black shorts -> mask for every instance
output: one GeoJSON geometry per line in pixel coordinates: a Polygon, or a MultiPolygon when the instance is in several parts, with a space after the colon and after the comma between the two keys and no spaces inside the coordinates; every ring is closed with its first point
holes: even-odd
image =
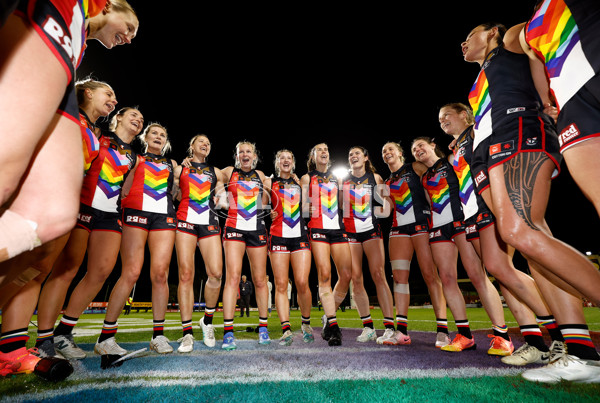
{"type": "Polygon", "coordinates": [[[393,227],[390,229],[389,238],[398,237],[404,237],[417,235],[425,233],[428,233],[429,229],[428,223],[416,223],[393,227]]]}
{"type": "Polygon", "coordinates": [[[557,126],[559,133],[558,139],[561,153],[571,146],[591,138],[600,136],[600,75],[597,74],[586,83],[562,108],[558,117],[557,126]]]}
{"type": "Polygon", "coordinates": [[[496,166],[506,162],[517,154],[524,152],[543,152],[555,163],[556,170],[552,177],[558,175],[562,158],[559,151],[559,144],[555,125],[547,115],[543,114],[539,116],[521,116],[511,120],[501,128],[494,131],[491,137],[488,149],[487,164],[489,170],[496,166]]]}
{"type": "Polygon", "coordinates": [[[255,231],[251,231],[239,230],[231,227],[225,226],[223,233],[223,241],[234,241],[241,242],[245,243],[247,247],[261,247],[267,245],[267,233],[266,229],[255,231]]]}
{"type": "Polygon", "coordinates": [[[269,236],[269,249],[270,253],[292,253],[297,251],[306,250],[310,250],[310,243],[307,234],[303,234],[302,236],[298,237],[290,238],[286,238],[275,236],[269,236]]]}
{"type": "Polygon", "coordinates": [[[112,231],[120,233],[122,232],[122,228],[121,213],[115,212],[107,212],[99,210],[81,203],[77,219],[76,227],[82,228],[90,232],[95,230],[104,231],[112,231]]]}
{"type": "Polygon", "coordinates": [[[486,137],[472,153],[472,159],[470,165],[471,172],[477,193],[481,194],[485,189],[489,187],[488,161],[487,160],[489,149],[490,137],[486,137]]]}
{"type": "Polygon", "coordinates": [[[361,244],[367,241],[375,239],[382,239],[382,234],[381,229],[379,224],[376,224],[374,229],[370,231],[366,231],[358,233],[347,233],[347,238],[350,243],[359,243],[361,244]]]}
{"type": "Polygon", "coordinates": [[[180,232],[195,236],[199,239],[206,238],[212,236],[217,236],[221,234],[221,230],[219,224],[200,225],[202,224],[193,224],[183,220],[177,220],[177,231],[180,232]]]}
{"type": "Polygon", "coordinates": [[[439,227],[430,229],[429,234],[429,243],[448,242],[453,242],[453,238],[465,232],[465,225],[464,221],[456,221],[441,226],[439,227]]]}
{"type": "Polygon", "coordinates": [[[58,61],[63,67],[68,79],[68,85],[63,98],[57,111],[79,123],[79,109],[74,87],[75,71],[82,57],[85,46],[85,21],[82,7],[77,7],[78,2],[74,0],[65,2],[64,8],[73,11],[69,16],[62,16],[52,2],[47,0],[22,0],[19,4],[15,13],[31,25],[53,53],[58,61]]]}
{"type": "Polygon", "coordinates": [[[309,237],[312,242],[322,242],[331,244],[342,243],[348,243],[348,237],[344,230],[339,229],[335,230],[330,229],[326,229],[311,228],[309,231],[309,237]]]}
{"type": "Polygon", "coordinates": [[[176,217],[164,214],[149,212],[129,208],[125,208],[123,212],[123,224],[127,226],[143,229],[147,231],[160,230],[176,230],[176,217]]]}
{"type": "Polygon", "coordinates": [[[465,231],[466,237],[468,241],[472,241],[479,238],[479,231],[486,228],[491,225],[494,224],[495,220],[493,214],[487,209],[480,210],[480,212],[470,217],[464,221],[465,225],[465,231]]]}

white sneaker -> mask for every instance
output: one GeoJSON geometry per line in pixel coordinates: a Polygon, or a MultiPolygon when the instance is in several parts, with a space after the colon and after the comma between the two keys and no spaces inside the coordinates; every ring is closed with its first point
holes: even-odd
{"type": "Polygon", "coordinates": [[[549,364],[543,367],[524,371],[521,376],[527,380],[545,383],[557,383],[564,380],[580,383],[600,383],[600,361],[585,360],[569,354],[562,354],[556,360],[552,360],[549,364]]]}
{"type": "Polygon", "coordinates": [[[390,340],[385,340],[384,339],[383,344],[388,345],[409,345],[411,344],[411,340],[410,336],[406,335],[399,330],[396,330],[393,335],[392,339],[390,340]]]}
{"type": "Polygon", "coordinates": [[[73,335],[59,335],[54,337],[54,347],[56,352],[60,354],[64,357],[68,359],[82,359],[87,357],[86,353],[82,349],[77,346],[73,340],[73,335]]]}
{"type": "Polygon", "coordinates": [[[216,342],[214,334],[214,327],[212,324],[208,325],[204,325],[204,317],[203,317],[199,320],[199,324],[202,330],[203,336],[203,341],[206,346],[211,347],[215,347],[216,343],[216,342]]]}
{"type": "Polygon", "coordinates": [[[160,354],[165,354],[173,352],[173,347],[168,343],[170,342],[168,338],[163,335],[159,335],[151,340],[150,343],[150,350],[153,350],[160,354]]]}
{"type": "Polygon", "coordinates": [[[364,327],[364,328],[362,332],[358,337],[357,335],[356,341],[361,342],[365,342],[374,341],[377,339],[377,335],[375,329],[367,327],[364,327]]]}
{"type": "Polygon", "coordinates": [[[194,350],[194,338],[192,334],[187,334],[181,338],[176,341],[180,343],[180,345],[177,350],[180,353],[188,353],[194,350]]]}
{"type": "Polygon", "coordinates": [[[114,337],[110,337],[102,342],[97,342],[95,345],[94,350],[95,354],[104,355],[110,354],[111,355],[123,355],[127,354],[127,350],[124,349],[118,345],[114,337]]]}
{"type": "Polygon", "coordinates": [[[392,341],[395,333],[394,329],[388,328],[386,328],[382,336],[381,336],[376,339],[376,343],[379,344],[384,344],[384,341],[392,341]]]}
{"type": "Polygon", "coordinates": [[[502,357],[501,360],[503,363],[509,365],[522,366],[534,363],[548,363],[550,355],[550,351],[544,352],[540,351],[539,349],[526,343],[525,343],[515,351],[509,356],[502,357]]]}
{"type": "Polygon", "coordinates": [[[436,348],[441,348],[446,346],[450,344],[452,342],[451,341],[448,334],[443,332],[438,332],[436,336],[436,340],[435,345],[436,348]]]}

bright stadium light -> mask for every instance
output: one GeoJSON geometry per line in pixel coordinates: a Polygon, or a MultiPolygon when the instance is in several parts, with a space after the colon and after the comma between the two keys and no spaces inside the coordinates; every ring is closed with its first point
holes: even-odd
{"type": "Polygon", "coordinates": [[[349,172],[347,168],[343,167],[336,167],[338,168],[333,168],[333,170],[332,171],[335,176],[340,179],[343,179],[347,176],[349,172]]]}

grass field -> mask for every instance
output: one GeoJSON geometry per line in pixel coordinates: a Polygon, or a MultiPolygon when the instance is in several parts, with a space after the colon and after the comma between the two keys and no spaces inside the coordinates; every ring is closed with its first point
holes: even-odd
{"type": "MultiPolygon", "coordinates": [[[[355,310],[338,311],[338,321],[344,332],[343,347],[329,348],[318,336],[322,311],[313,309],[312,322],[316,336],[315,343],[308,345],[297,339],[291,347],[281,347],[275,342],[282,334],[275,310],[269,320],[269,329],[274,342],[266,348],[256,343],[257,335],[246,330],[258,325],[258,313],[253,311],[250,318],[235,318],[235,332],[239,348],[232,352],[221,351],[219,340],[222,336],[222,312],[215,313],[217,348],[209,349],[197,341],[193,353],[162,356],[152,353],[124,363],[122,367],[100,371],[99,358],[92,353],[93,345],[101,329],[104,314],[86,314],[81,317],[75,331],[75,340],[88,353],[88,358],[74,363],[75,373],[59,384],[51,384],[33,375],[15,376],[0,380],[0,401],[81,401],[88,398],[97,401],[221,401],[229,400],[289,402],[299,400],[324,402],[331,401],[491,401],[498,402],[567,400],[572,401],[600,401],[600,384],[586,385],[564,382],[557,385],[542,385],[524,381],[519,374],[522,369],[509,368],[500,363],[497,357],[486,356],[489,319],[482,308],[468,308],[468,316],[472,329],[479,329],[477,351],[456,354],[442,353],[432,347],[430,340],[435,337],[435,318],[432,309],[413,308],[409,313],[409,331],[413,338],[412,346],[382,346],[358,343],[353,340],[362,326],[355,310]]],[[[118,342],[129,351],[146,347],[151,337],[152,313],[135,313],[119,318],[118,342]]],[[[167,313],[164,333],[177,348],[176,340],[182,335],[179,313],[167,313]]],[[[585,308],[586,317],[591,330],[600,331],[600,309],[585,308]]],[[[372,309],[373,320],[380,335],[383,329],[381,310],[372,309]]],[[[296,331],[300,328],[300,313],[294,309],[291,313],[292,328],[296,331]]],[[[201,340],[201,332],[196,324],[203,314],[197,311],[193,316],[195,337],[201,340]]],[[[509,310],[505,310],[506,324],[514,330],[517,326],[509,310]]],[[[35,343],[35,316],[31,324],[29,347],[35,343]]],[[[450,330],[454,333],[455,328],[449,315],[450,330]]],[[[515,332],[515,345],[521,345],[515,332]]]]}

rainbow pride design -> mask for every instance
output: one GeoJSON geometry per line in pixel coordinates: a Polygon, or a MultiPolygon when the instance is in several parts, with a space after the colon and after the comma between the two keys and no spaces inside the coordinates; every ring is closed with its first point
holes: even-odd
{"type": "Polygon", "coordinates": [[[530,45],[542,55],[545,61],[549,77],[551,78],[560,76],[563,67],[567,58],[575,46],[580,41],[579,30],[569,9],[563,1],[545,1],[535,14],[528,25],[527,38],[530,45]]]}
{"type": "Polygon", "coordinates": [[[432,205],[432,211],[433,211],[439,214],[449,205],[450,201],[450,190],[446,180],[439,174],[441,173],[436,173],[434,176],[426,178],[426,182],[432,205]]]}
{"type": "Polygon", "coordinates": [[[145,167],[144,186],[143,190],[144,194],[158,201],[166,197],[168,188],[168,181],[170,173],[166,164],[153,162],[149,161],[145,161],[145,167]]]}
{"type": "Polygon", "coordinates": [[[84,170],[84,174],[88,171],[90,167],[92,162],[97,156],[99,152],[100,147],[100,143],[98,139],[90,129],[86,127],[82,132],[83,142],[83,152],[84,170]]]}
{"type": "Polygon", "coordinates": [[[360,188],[353,188],[349,189],[349,199],[354,218],[364,221],[371,216],[371,207],[369,190],[365,186],[360,188]]]}
{"type": "Polygon", "coordinates": [[[301,215],[300,202],[300,189],[296,187],[287,188],[281,187],[279,189],[280,198],[282,201],[283,222],[290,228],[295,228],[298,224],[300,220],[301,215]]]}
{"type": "Polygon", "coordinates": [[[240,217],[247,221],[253,219],[257,214],[258,208],[258,196],[260,192],[260,187],[257,182],[249,181],[239,181],[236,183],[237,187],[237,212],[240,217]]]}
{"type": "Polygon", "coordinates": [[[465,205],[467,204],[470,198],[473,193],[474,188],[474,184],[471,173],[469,164],[465,160],[463,156],[456,155],[452,163],[455,172],[458,178],[459,184],[459,195],[461,202],[465,205]]]}
{"type": "Polygon", "coordinates": [[[209,203],[210,199],[211,181],[210,183],[211,176],[204,174],[194,174],[190,173],[188,177],[189,179],[189,207],[199,215],[207,211],[210,207],[209,203]]]}
{"type": "Polygon", "coordinates": [[[472,108],[475,120],[475,130],[479,129],[479,124],[484,116],[491,110],[491,98],[489,92],[489,84],[484,69],[482,69],[472,87],[468,97],[470,104],[472,108]]]}
{"type": "Polygon", "coordinates": [[[390,190],[390,194],[394,200],[395,206],[396,211],[403,215],[413,207],[413,201],[412,194],[409,187],[408,182],[402,179],[400,181],[389,183],[390,190]]]}
{"type": "Polygon", "coordinates": [[[333,182],[329,182],[325,183],[319,183],[319,191],[321,203],[321,210],[322,214],[332,219],[336,217],[338,213],[338,190],[337,183],[333,182]]]}
{"type": "Polygon", "coordinates": [[[122,154],[117,150],[110,148],[106,148],[106,155],[99,175],[98,186],[106,196],[109,199],[119,196],[122,184],[124,180],[124,175],[128,172],[130,161],[126,153],[122,154]]]}

